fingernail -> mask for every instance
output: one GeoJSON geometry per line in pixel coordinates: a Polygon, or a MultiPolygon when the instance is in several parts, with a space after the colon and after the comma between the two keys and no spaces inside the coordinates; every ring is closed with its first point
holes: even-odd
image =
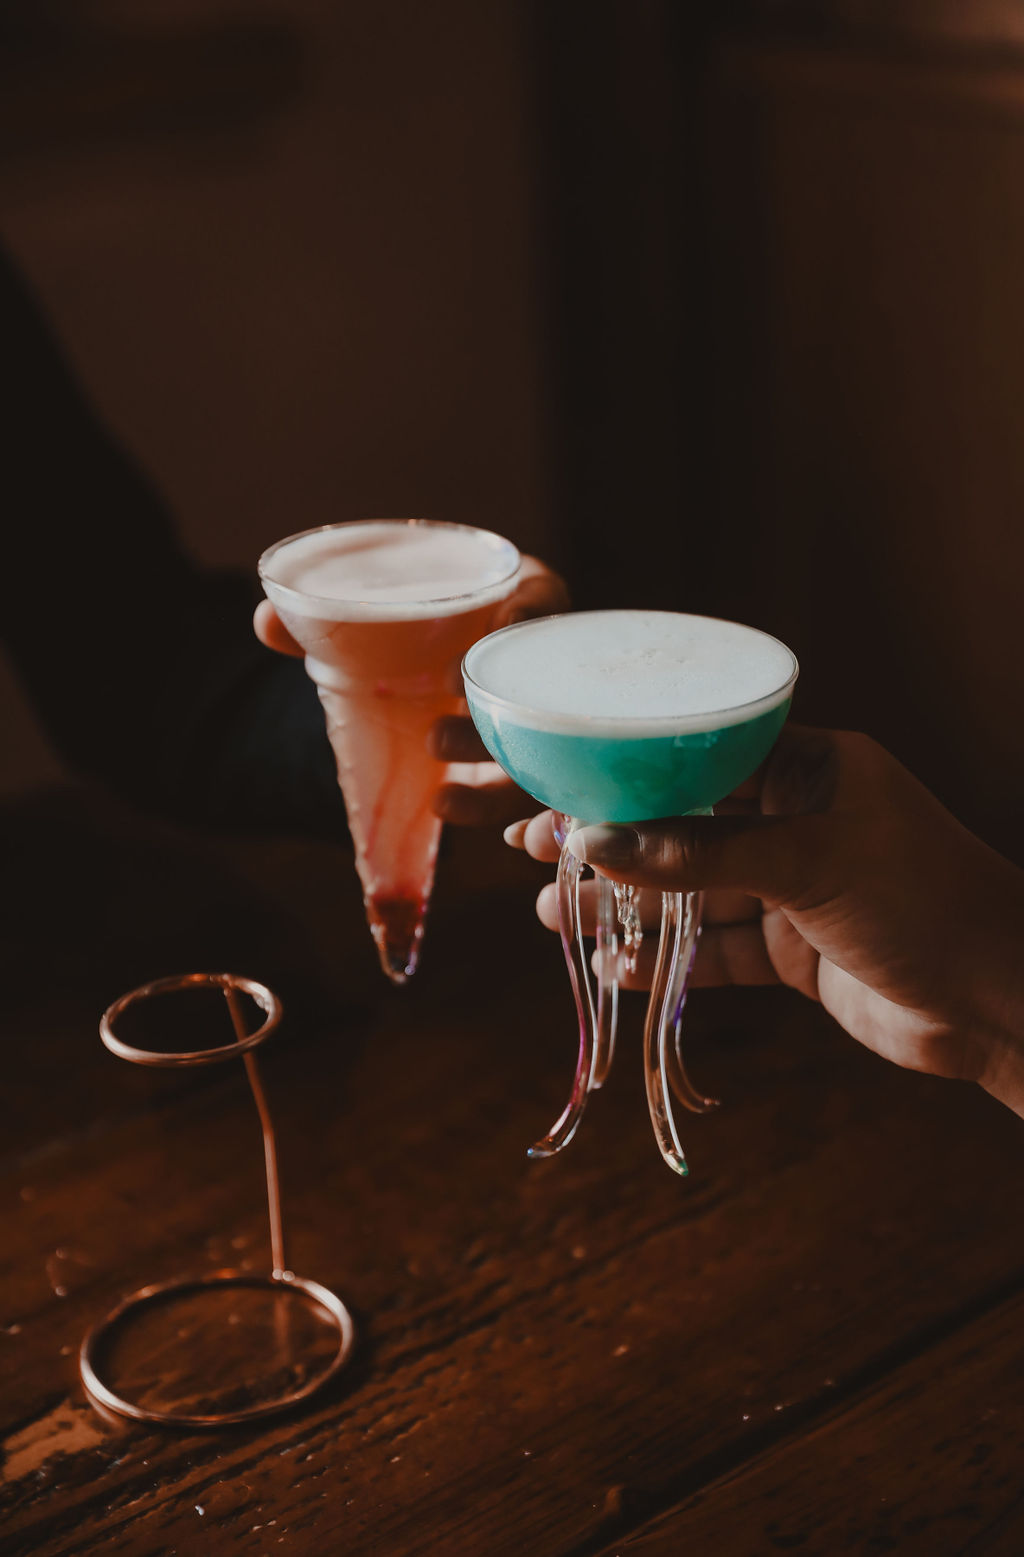
{"type": "Polygon", "coordinates": [[[517,821],[506,827],[503,832],[503,839],[505,843],[513,847],[520,847],[525,829],[525,825],[523,821],[517,821]]]}
{"type": "Polygon", "coordinates": [[[602,824],[575,830],[566,837],[565,847],[582,862],[616,868],[628,866],[636,861],[640,848],[640,834],[633,827],[602,824]]]}

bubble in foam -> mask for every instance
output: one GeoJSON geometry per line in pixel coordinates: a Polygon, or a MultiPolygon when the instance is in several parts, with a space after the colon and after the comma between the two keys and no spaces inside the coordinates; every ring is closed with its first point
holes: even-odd
{"type": "Polygon", "coordinates": [[[757,629],[717,619],[676,613],[633,610],[610,610],[561,615],[507,630],[478,643],[466,658],[467,673],[482,690],[524,710],[524,723],[570,732],[576,726],[593,733],[602,722],[678,720],[680,728],[710,729],[731,722],[731,714],[747,705],[784,700],[797,670],[794,656],[782,643],[757,629]]]}

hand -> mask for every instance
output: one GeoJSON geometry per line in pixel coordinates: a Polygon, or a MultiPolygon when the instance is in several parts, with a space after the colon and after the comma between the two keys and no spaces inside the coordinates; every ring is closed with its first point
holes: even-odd
{"type": "MultiPolygon", "coordinates": [[[[430,738],[430,754],[444,763],[472,764],[472,771],[439,786],[433,809],[445,821],[463,825],[502,825],[535,803],[507,778],[497,764],[491,761],[467,713],[442,717],[434,724],[430,738]]],[[[525,619],[565,611],[569,606],[568,592],[561,578],[536,558],[524,555],[516,588],[500,606],[493,625],[494,629],[525,619]]],[[[253,626],[259,640],[276,652],[299,658],[305,653],[281,621],[270,602],[264,598],[255,609],[253,626]]],[[[460,664],[451,666],[452,689],[460,698],[463,690],[460,664]]]]}
{"type": "MultiPolygon", "coordinates": [[[[706,919],[694,974],[700,984],[783,982],[820,1001],[854,1038],[897,1064],[945,1076],[974,1080],[1024,1116],[1024,874],[963,828],[897,760],[865,736],[788,726],[760,774],[708,818],[667,819],[634,826],[587,826],[571,836],[571,848],[600,874],[641,887],[641,912],[656,925],[662,890],[707,889],[706,919]]],[[[507,829],[506,839],[542,859],[557,858],[549,813],[507,829]]],[[[634,980],[640,986],[650,982],[653,948],[646,945],[634,980]]],[[[553,890],[546,887],[537,904],[543,922],[554,925],[553,890]]],[[[593,883],[587,901],[593,922],[593,883]]]]}

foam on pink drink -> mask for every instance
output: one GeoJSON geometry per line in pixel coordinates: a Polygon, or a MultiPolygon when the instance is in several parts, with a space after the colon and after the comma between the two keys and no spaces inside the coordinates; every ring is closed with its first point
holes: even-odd
{"type": "Polygon", "coordinates": [[[520,557],[512,544],[487,531],[425,521],[363,521],[306,532],[278,543],[259,560],[263,587],[285,625],[305,650],[307,670],[317,685],[335,755],[369,921],[387,975],[401,983],[414,971],[432,884],[441,826],[430,805],[445,772],[426,750],[430,727],[439,716],[461,710],[453,674],[466,650],[493,626],[496,608],[515,586],[520,557]]]}

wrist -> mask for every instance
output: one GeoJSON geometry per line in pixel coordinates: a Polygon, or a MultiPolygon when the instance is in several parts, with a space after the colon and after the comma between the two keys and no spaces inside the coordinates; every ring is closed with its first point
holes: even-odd
{"type": "Polygon", "coordinates": [[[974,1025],[983,1059],[976,1075],[981,1087],[1006,1106],[1024,1118],[1024,962],[1020,951],[1024,928],[1024,872],[1000,859],[996,873],[981,898],[987,909],[980,921],[981,937],[973,946],[970,1005],[975,1019],[974,1025]]]}
{"type": "Polygon", "coordinates": [[[1024,987],[1018,945],[997,947],[993,936],[989,944],[989,957],[985,959],[983,976],[976,987],[974,1006],[974,1028],[980,1059],[976,1074],[979,1084],[995,1098],[1024,1118],[1024,987]],[[992,956],[997,949],[1003,954],[992,956]]]}
{"type": "Polygon", "coordinates": [[[991,1040],[983,1070],[978,1079],[981,1087],[1024,1119],[1024,1045],[1016,1035],[999,1034],[991,1040]]]}

